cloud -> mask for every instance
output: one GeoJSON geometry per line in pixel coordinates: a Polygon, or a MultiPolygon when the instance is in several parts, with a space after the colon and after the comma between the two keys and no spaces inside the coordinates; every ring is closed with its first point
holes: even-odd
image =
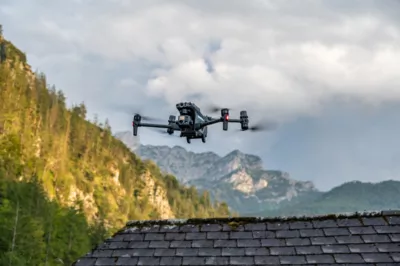
{"type": "MultiPolygon", "coordinates": [[[[242,134],[221,132],[217,125],[210,130],[208,145],[193,143],[187,147],[198,151],[212,148],[223,154],[233,149],[229,144],[248,152],[256,151],[274,165],[284,168],[286,160],[297,160],[289,156],[296,151],[304,153],[308,148],[299,143],[307,140],[307,136],[295,137],[303,122],[311,116],[313,129],[315,148],[327,142],[337,146],[342,143],[337,134],[327,134],[335,128],[326,125],[321,129],[322,122],[332,120],[331,114],[340,112],[356,121],[366,110],[383,110],[385,105],[400,102],[400,21],[397,11],[400,7],[399,1],[338,0],[334,1],[241,1],[237,0],[223,1],[184,1],[154,0],[140,1],[118,0],[75,1],[45,0],[38,1],[20,0],[2,0],[0,10],[5,36],[26,52],[30,63],[47,74],[48,80],[66,93],[69,103],[85,101],[91,114],[97,113],[101,119],[110,118],[114,130],[129,130],[131,113],[138,109],[152,116],[164,114],[166,120],[174,111],[175,102],[195,100],[201,108],[209,102],[235,108],[235,115],[242,109],[248,109],[251,123],[265,117],[288,124],[275,133],[242,134]],[[271,150],[284,149],[284,141],[297,140],[278,162],[271,155],[271,150]],[[341,111],[343,106],[364,105],[363,109],[341,111]],[[326,110],[327,105],[336,108],[326,110]]],[[[182,140],[160,136],[144,128],[140,132],[142,141],[157,144],[181,144],[182,140]]],[[[303,160],[304,168],[310,169],[324,150],[314,149],[315,155],[303,160]]],[[[287,168],[301,174],[302,178],[308,178],[305,170],[293,165],[287,168]]],[[[347,162],[336,159],[338,169],[345,166],[347,162]]],[[[368,135],[361,143],[368,143],[376,135],[368,135]]],[[[335,159],[327,156],[321,165],[335,159]]],[[[355,156],[361,158],[364,151],[359,150],[355,156]]],[[[352,133],[344,126],[343,135],[352,133]]],[[[348,152],[350,148],[342,147],[342,153],[348,152]]],[[[373,148],[379,152],[379,144],[373,148]]],[[[384,126],[389,129],[389,121],[384,126]]],[[[333,154],[340,155],[339,150],[333,154]]]]}
{"type": "MultiPolygon", "coordinates": [[[[67,5],[61,1],[23,6],[27,1],[14,1],[5,6],[4,10],[17,10],[32,20],[23,31],[33,37],[33,43],[28,45],[32,55],[47,57],[68,53],[72,59],[81,54],[96,56],[104,60],[116,62],[129,62],[141,60],[153,65],[150,76],[144,85],[148,96],[164,98],[167,102],[173,104],[196,93],[204,95],[203,99],[218,99],[219,104],[253,108],[275,116],[290,117],[316,112],[327,101],[334,98],[353,98],[376,104],[400,100],[400,79],[398,72],[400,65],[400,36],[399,23],[381,16],[375,2],[366,1],[364,6],[340,1],[336,5],[326,1],[313,1],[291,4],[273,1],[234,1],[227,5],[223,2],[199,1],[178,2],[174,1],[146,1],[147,4],[127,1],[97,1],[95,7],[88,2],[80,1],[67,5]],[[39,9],[41,16],[36,16],[30,9],[39,9]],[[57,45],[47,45],[42,42],[48,42],[57,45]]],[[[17,12],[8,11],[7,15],[17,22],[24,19],[16,17],[17,12]]]]}
{"type": "Polygon", "coordinates": [[[338,13],[343,9],[330,11],[325,2],[309,1],[310,10],[294,5],[279,4],[273,1],[265,5],[261,1],[243,2],[236,1],[230,6],[208,2],[201,4],[191,1],[183,3],[170,1],[150,2],[137,8],[131,3],[117,0],[103,16],[94,17],[92,13],[84,13],[95,19],[81,27],[76,36],[77,45],[86,52],[111,60],[124,61],[138,58],[156,65],[146,85],[147,96],[164,98],[170,105],[187,98],[195,92],[204,95],[203,100],[218,99],[218,104],[245,107],[251,105],[252,111],[257,110],[284,118],[317,112],[326,101],[335,98],[352,98],[375,104],[400,100],[400,78],[397,73],[400,66],[399,26],[392,21],[375,15],[364,8],[360,12],[338,13]],[[218,49],[210,52],[209,46],[218,42],[218,49]],[[122,5],[125,11],[119,14],[122,5]]]}

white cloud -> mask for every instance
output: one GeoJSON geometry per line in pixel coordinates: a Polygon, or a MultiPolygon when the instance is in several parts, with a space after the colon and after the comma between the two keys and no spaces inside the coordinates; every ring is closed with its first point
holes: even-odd
{"type": "Polygon", "coordinates": [[[214,12],[204,4],[200,9],[190,7],[190,3],[166,1],[136,7],[132,2],[114,1],[112,6],[102,1],[103,9],[83,12],[81,17],[85,17],[79,28],[69,29],[66,24],[62,29],[54,22],[46,22],[42,30],[48,32],[59,32],[58,37],[64,41],[70,40],[84,52],[99,55],[109,60],[126,61],[139,58],[157,65],[147,83],[148,95],[163,97],[172,104],[198,92],[207,96],[203,99],[216,98],[221,105],[248,107],[284,117],[291,117],[315,112],[320,105],[332,98],[349,97],[377,103],[400,100],[400,64],[399,27],[392,22],[365,12],[351,15],[333,14],[321,2],[310,1],[305,7],[311,8],[309,14],[305,10],[301,16],[286,6],[280,7],[277,1],[267,5],[259,1],[250,1],[242,13],[243,4],[231,7],[229,12],[214,12]],[[211,41],[220,43],[219,49],[212,54],[208,50],[211,41]],[[215,71],[210,74],[204,61],[205,55],[215,71]],[[318,16],[318,9],[328,16],[318,16]]]}
{"type": "MultiPolygon", "coordinates": [[[[59,54],[65,51],[98,55],[108,60],[127,61],[140,58],[160,67],[153,70],[153,77],[149,79],[147,88],[150,95],[162,95],[172,104],[195,93],[203,93],[209,98],[217,98],[221,104],[239,105],[290,116],[313,112],[322,102],[334,97],[353,97],[381,102],[391,100],[400,100],[400,77],[397,72],[400,67],[399,25],[367,12],[357,14],[335,13],[320,1],[309,1],[300,5],[271,1],[235,1],[229,6],[206,1],[202,4],[191,1],[186,2],[168,1],[150,1],[146,4],[128,1],[97,1],[98,6],[92,6],[88,3],[77,1],[65,11],[63,5],[39,6],[44,13],[36,17],[27,10],[23,13],[34,19],[28,28],[31,34],[57,40],[59,46],[52,46],[41,43],[41,47],[35,47],[34,53],[48,53],[49,49],[59,54]],[[220,43],[219,49],[212,54],[208,50],[211,41],[220,43]],[[204,59],[206,54],[215,72],[209,74],[204,59]],[[75,16],[67,17],[73,9],[75,16]]],[[[22,1],[15,1],[15,7],[22,1]]],[[[6,6],[3,10],[12,9],[6,6]]]]}

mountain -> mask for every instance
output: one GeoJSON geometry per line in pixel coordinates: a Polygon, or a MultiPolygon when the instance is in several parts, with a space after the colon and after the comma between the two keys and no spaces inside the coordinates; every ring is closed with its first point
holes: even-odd
{"type": "Polygon", "coordinates": [[[212,152],[198,153],[191,152],[179,146],[172,147],[164,146],[141,145],[137,137],[133,137],[132,132],[119,132],[114,135],[123,142],[133,151],[137,154],[144,160],[152,160],[159,166],[161,170],[167,173],[170,173],[177,177],[181,182],[186,183],[190,180],[198,178],[204,175],[208,169],[215,161],[220,159],[220,156],[212,152]]]}
{"type": "Polygon", "coordinates": [[[348,182],[334,188],[327,192],[321,194],[314,200],[309,202],[296,204],[292,206],[288,206],[278,210],[254,213],[250,215],[264,216],[297,215],[316,215],[330,213],[365,211],[378,211],[384,209],[400,209],[400,181],[388,180],[376,183],[354,181],[348,182]]]}
{"type": "Polygon", "coordinates": [[[263,169],[261,158],[257,156],[243,153],[237,149],[222,157],[212,152],[196,153],[188,151],[182,147],[178,146],[171,147],[165,146],[141,145],[137,139],[132,136],[132,132],[120,132],[115,135],[143,159],[154,161],[164,172],[173,174],[182,182],[188,185],[192,185],[201,190],[208,190],[213,200],[228,202],[230,207],[241,215],[268,210],[272,210],[295,204],[300,202],[309,201],[319,196],[320,192],[316,190],[312,182],[306,181],[297,181],[291,178],[288,173],[282,171],[268,170],[263,169]]]}
{"type": "Polygon", "coordinates": [[[200,192],[193,187],[182,186],[174,176],[161,173],[159,168],[152,162],[142,160],[128,149],[121,141],[112,136],[108,121],[100,122],[96,119],[89,121],[86,116],[86,108],[84,103],[67,108],[65,94],[54,86],[48,87],[45,74],[33,73],[24,53],[0,35],[0,45],[4,51],[0,67],[0,265],[69,265],[106,237],[123,227],[127,220],[231,216],[226,203],[212,202],[207,190],[200,192]]]}
{"type": "Polygon", "coordinates": [[[256,211],[261,212],[265,210],[271,210],[281,208],[286,205],[304,201],[316,197],[319,193],[311,182],[298,181],[291,179],[288,173],[274,170],[266,170],[262,168],[262,161],[258,156],[245,154],[237,150],[235,150],[225,156],[214,162],[204,175],[188,182],[201,190],[209,190],[214,199],[229,202],[229,206],[243,216],[256,211]]]}
{"type": "Polygon", "coordinates": [[[141,145],[138,140],[132,136],[132,132],[123,132],[115,135],[142,158],[152,160],[165,172],[173,173],[180,180],[201,190],[208,190],[213,199],[222,200],[241,215],[250,216],[274,216],[307,215],[343,212],[370,211],[385,209],[400,209],[400,182],[391,180],[375,183],[365,183],[358,181],[349,182],[336,187],[327,192],[321,192],[316,189],[312,182],[297,181],[292,179],[287,172],[275,170],[266,170],[262,168],[262,161],[258,156],[242,153],[237,149],[222,157],[212,152],[202,153],[196,153],[190,152],[179,146],[171,147],[163,146],[141,145]]]}

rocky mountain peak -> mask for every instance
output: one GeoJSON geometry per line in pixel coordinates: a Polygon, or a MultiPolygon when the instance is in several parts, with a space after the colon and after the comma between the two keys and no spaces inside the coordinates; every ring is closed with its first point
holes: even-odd
{"type": "MultiPolygon", "coordinates": [[[[208,190],[213,198],[220,201],[224,201],[229,203],[230,207],[242,214],[252,211],[258,211],[266,209],[277,208],[282,204],[297,200],[306,195],[316,191],[312,182],[299,181],[292,179],[288,173],[276,170],[267,170],[262,168],[263,162],[259,156],[244,153],[237,149],[230,152],[226,155],[222,157],[212,152],[195,153],[187,150],[181,146],[170,147],[166,146],[140,145],[135,152],[143,159],[149,159],[154,161],[163,171],[175,175],[180,181],[189,185],[193,185],[200,190],[208,190]]],[[[124,138],[124,134],[120,134],[122,140],[130,147],[128,136],[124,138]]]]}
{"type": "Polygon", "coordinates": [[[207,174],[217,176],[219,172],[226,174],[235,171],[239,169],[262,169],[262,159],[258,156],[244,153],[238,150],[234,150],[226,155],[215,162],[214,167],[211,167],[207,174]],[[215,173],[211,173],[213,169],[215,173]]]}

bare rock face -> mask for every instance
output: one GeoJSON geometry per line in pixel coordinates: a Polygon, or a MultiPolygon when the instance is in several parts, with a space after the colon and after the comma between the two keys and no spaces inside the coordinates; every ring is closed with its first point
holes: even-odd
{"type": "Polygon", "coordinates": [[[135,152],[143,159],[147,159],[152,160],[165,172],[175,175],[181,182],[186,183],[194,179],[204,176],[213,163],[220,158],[217,154],[211,152],[203,153],[196,153],[190,152],[179,146],[170,147],[166,146],[161,146],[141,145],[135,152]]]}
{"type": "Polygon", "coordinates": [[[243,215],[247,213],[253,213],[268,210],[273,210],[287,205],[291,205],[300,202],[305,198],[309,199],[319,195],[312,182],[304,181],[297,181],[291,178],[288,173],[281,171],[269,170],[263,169],[261,158],[257,156],[243,153],[237,149],[222,157],[212,152],[196,153],[188,151],[182,147],[178,146],[171,147],[165,146],[141,145],[135,140],[130,131],[125,133],[119,133],[115,136],[125,143],[129,148],[143,159],[148,159],[153,161],[166,173],[170,173],[177,177],[179,181],[188,185],[193,185],[200,190],[208,190],[213,199],[224,201],[234,210],[243,215]]]}
{"type": "Polygon", "coordinates": [[[161,187],[156,185],[156,183],[149,173],[145,173],[141,178],[144,180],[147,185],[146,188],[145,192],[149,197],[150,203],[156,207],[161,219],[168,219],[175,218],[172,210],[170,205],[169,205],[166,191],[161,187]]]}

